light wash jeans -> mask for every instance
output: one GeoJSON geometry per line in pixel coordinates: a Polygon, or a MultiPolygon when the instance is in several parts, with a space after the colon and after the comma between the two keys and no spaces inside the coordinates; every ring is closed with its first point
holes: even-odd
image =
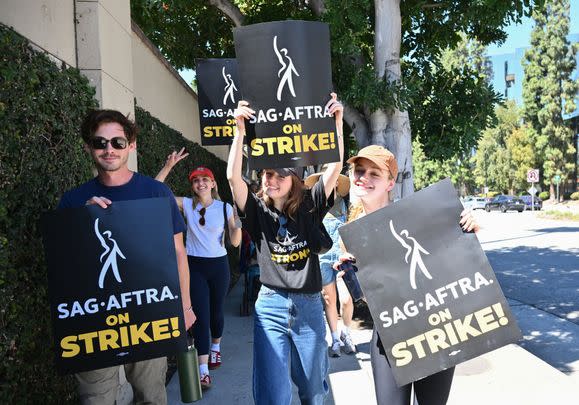
{"type": "Polygon", "coordinates": [[[333,268],[334,263],[339,260],[339,256],[341,255],[340,238],[338,230],[346,221],[345,215],[337,217],[329,213],[323,218],[323,225],[332,239],[333,243],[332,248],[324,254],[319,256],[320,267],[322,278],[322,285],[325,286],[336,281],[337,272],[333,268]]]}
{"type": "Polygon", "coordinates": [[[292,386],[288,372],[291,371],[291,380],[297,385],[301,404],[323,404],[329,389],[327,381],[328,363],[322,302],[320,293],[306,294],[289,292],[262,286],[255,305],[254,321],[254,344],[253,389],[254,400],[257,405],[287,405],[291,404],[292,386]]]}

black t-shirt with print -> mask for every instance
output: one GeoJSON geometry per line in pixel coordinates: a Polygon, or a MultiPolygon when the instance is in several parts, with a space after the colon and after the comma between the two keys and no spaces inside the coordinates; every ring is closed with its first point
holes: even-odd
{"type": "Polygon", "coordinates": [[[304,293],[313,293],[321,291],[321,276],[317,252],[319,248],[316,234],[323,218],[333,203],[333,195],[326,199],[322,175],[312,189],[306,191],[303,202],[298,209],[294,220],[286,216],[287,220],[285,237],[278,240],[278,231],[280,227],[279,217],[281,213],[276,209],[267,207],[264,201],[249,191],[242,219],[243,228],[247,230],[256,246],[259,266],[261,283],[269,287],[304,293]]]}

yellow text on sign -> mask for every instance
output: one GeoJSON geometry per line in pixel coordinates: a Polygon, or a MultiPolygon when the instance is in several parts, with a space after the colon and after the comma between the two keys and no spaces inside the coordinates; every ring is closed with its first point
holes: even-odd
{"type": "Polygon", "coordinates": [[[265,155],[272,156],[305,152],[329,150],[336,148],[335,137],[335,132],[326,132],[328,133],[307,134],[291,135],[267,138],[257,138],[252,140],[250,144],[251,148],[251,155],[257,157],[265,155]]]}
{"type": "MultiPolygon", "coordinates": [[[[74,357],[80,354],[90,354],[96,351],[106,351],[111,349],[115,349],[174,338],[180,336],[178,317],[171,317],[138,324],[132,324],[120,326],[112,330],[112,328],[63,337],[60,342],[61,357],[66,358],[74,357]]],[[[125,319],[128,323],[128,314],[124,314],[122,321],[120,315],[117,321],[110,317],[106,319],[109,326],[124,324],[125,319]]]]}
{"type": "MultiPolygon", "coordinates": [[[[430,354],[436,353],[440,350],[444,350],[475,337],[479,336],[506,325],[510,322],[504,312],[501,303],[497,303],[486,307],[467,315],[462,319],[458,319],[444,324],[440,327],[429,330],[421,334],[395,344],[392,348],[392,354],[396,360],[396,366],[400,367],[408,364],[415,358],[421,359],[430,354]]],[[[434,319],[429,319],[431,324],[437,324],[446,317],[439,313],[437,320],[433,322],[434,319]]]]}

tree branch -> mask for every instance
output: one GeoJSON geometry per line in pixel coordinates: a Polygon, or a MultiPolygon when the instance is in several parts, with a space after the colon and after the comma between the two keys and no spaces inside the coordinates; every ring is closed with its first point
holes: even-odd
{"type": "Polygon", "coordinates": [[[361,148],[366,146],[370,144],[370,138],[368,128],[368,124],[366,120],[362,114],[355,109],[344,104],[344,119],[348,125],[352,128],[353,134],[359,147],[361,148]]]}
{"type": "Polygon", "coordinates": [[[319,17],[323,14],[325,13],[326,9],[324,0],[307,0],[306,3],[316,16],[319,17]]]}
{"type": "Polygon", "coordinates": [[[238,7],[228,0],[208,0],[209,4],[217,8],[226,16],[232,21],[235,27],[239,27],[243,25],[244,20],[244,16],[240,11],[238,7]]]}

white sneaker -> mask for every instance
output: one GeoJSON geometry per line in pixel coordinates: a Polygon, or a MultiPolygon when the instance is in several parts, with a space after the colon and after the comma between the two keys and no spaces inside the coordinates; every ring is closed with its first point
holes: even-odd
{"type": "Polygon", "coordinates": [[[340,340],[343,344],[341,347],[342,351],[347,354],[351,354],[356,353],[357,350],[349,334],[342,331],[341,333],[340,340]]]}
{"type": "Polygon", "coordinates": [[[340,357],[341,353],[340,355],[341,342],[337,340],[335,342],[334,340],[332,344],[329,348],[328,346],[328,353],[330,357],[340,357]]]}

